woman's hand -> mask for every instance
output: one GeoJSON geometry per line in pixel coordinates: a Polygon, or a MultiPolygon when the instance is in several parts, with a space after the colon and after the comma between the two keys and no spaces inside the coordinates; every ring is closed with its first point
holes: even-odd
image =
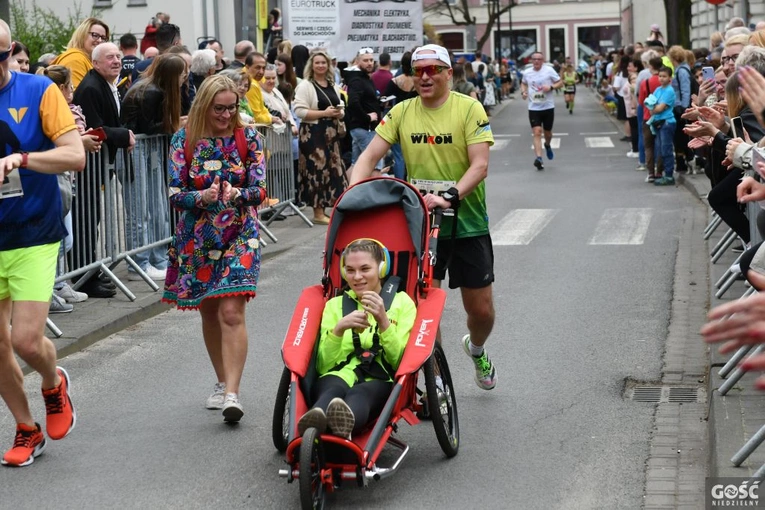
{"type": "Polygon", "coordinates": [[[698,108],[692,105],[692,106],[685,110],[681,117],[681,118],[692,122],[700,119],[700,114],[698,108]]]}
{"type": "Polygon", "coordinates": [[[96,136],[84,134],[82,138],[83,145],[86,151],[92,153],[96,153],[100,150],[102,143],[96,136]]]}
{"type": "Polygon", "coordinates": [[[722,130],[725,126],[725,114],[720,112],[719,110],[712,107],[702,106],[698,108],[698,110],[702,117],[707,121],[713,124],[718,130],[722,130]]]}
{"type": "Polygon", "coordinates": [[[694,137],[700,137],[707,136],[714,137],[719,130],[711,122],[699,120],[692,124],[687,125],[683,130],[685,134],[694,137]]]}
{"type": "Polygon", "coordinates": [[[188,116],[186,115],[182,116],[181,116],[179,120],[179,129],[185,127],[188,121],[188,116]]]}
{"type": "Polygon", "coordinates": [[[202,201],[206,206],[214,202],[218,201],[220,192],[220,177],[216,176],[214,180],[212,185],[207,189],[202,192],[202,201]]]}
{"type": "Polygon", "coordinates": [[[726,148],[726,159],[732,162],[733,161],[735,152],[739,145],[744,142],[741,138],[733,138],[728,141],[726,148]]]}
{"type": "Polygon", "coordinates": [[[711,80],[704,80],[700,86],[696,103],[699,106],[704,106],[707,98],[715,92],[716,88],[716,83],[711,80]]]}
{"type": "Polygon", "coordinates": [[[322,115],[326,118],[333,118],[337,119],[342,117],[342,111],[340,108],[336,108],[332,106],[329,106],[323,111],[324,115],[322,115]]]}
{"type": "Polygon", "coordinates": [[[225,203],[233,203],[241,195],[241,191],[237,188],[232,186],[229,181],[224,181],[221,187],[220,199],[225,203]]]}
{"type": "MultiPolygon", "coordinates": [[[[743,203],[765,200],[765,185],[756,181],[753,177],[744,177],[737,187],[737,198],[738,202],[743,203]]],[[[758,162],[757,166],[759,172],[765,171],[765,164],[758,162]]]]}
{"type": "Polygon", "coordinates": [[[371,326],[368,321],[366,312],[359,310],[355,310],[339,320],[337,324],[333,330],[333,334],[338,337],[342,337],[344,332],[349,329],[353,329],[360,332],[371,326]]]}
{"type": "Polygon", "coordinates": [[[687,143],[688,148],[693,149],[697,149],[702,148],[707,146],[711,146],[713,139],[710,137],[699,137],[697,138],[693,138],[687,143]]]}
{"type": "Polygon", "coordinates": [[[765,119],[763,119],[762,113],[765,108],[765,78],[757,71],[747,66],[743,66],[738,69],[739,79],[741,83],[741,95],[745,102],[751,109],[760,125],[765,125],[765,119]]]}
{"type": "Polygon", "coordinates": [[[382,327],[383,323],[388,321],[387,315],[382,297],[378,293],[371,291],[365,291],[361,296],[360,301],[365,311],[371,314],[382,329],[388,329],[382,327]]]}

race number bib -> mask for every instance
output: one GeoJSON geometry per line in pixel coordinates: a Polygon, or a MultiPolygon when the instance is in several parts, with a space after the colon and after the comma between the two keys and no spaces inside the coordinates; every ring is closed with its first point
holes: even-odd
{"type": "Polygon", "coordinates": [[[546,95],[543,91],[539,90],[534,90],[533,94],[532,95],[532,102],[538,104],[546,102],[546,95]]]}
{"type": "MultiPolygon", "coordinates": [[[[456,181],[424,180],[426,179],[411,179],[410,183],[417,188],[421,195],[425,195],[429,193],[432,193],[438,196],[441,196],[449,189],[456,186],[456,181]]],[[[444,216],[454,216],[454,210],[450,208],[442,211],[444,216]]]]}
{"type": "Polygon", "coordinates": [[[24,195],[19,172],[18,170],[12,170],[11,172],[5,175],[2,184],[0,187],[0,199],[15,197],[24,195]]]}
{"type": "Polygon", "coordinates": [[[564,89],[564,93],[571,93],[575,92],[575,85],[566,85],[564,89]]]}

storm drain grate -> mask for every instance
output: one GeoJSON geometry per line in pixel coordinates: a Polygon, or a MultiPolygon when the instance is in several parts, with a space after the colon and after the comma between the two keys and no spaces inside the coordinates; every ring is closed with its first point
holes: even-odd
{"type": "Polygon", "coordinates": [[[638,402],[657,403],[702,403],[706,402],[706,392],[702,387],[680,386],[659,386],[641,385],[627,388],[625,396],[627,399],[638,402]]]}

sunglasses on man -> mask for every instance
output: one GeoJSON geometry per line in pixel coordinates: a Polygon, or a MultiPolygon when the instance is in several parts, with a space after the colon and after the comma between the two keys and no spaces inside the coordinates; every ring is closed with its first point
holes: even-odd
{"type": "Polygon", "coordinates": [[[0,62],[3,62],[7,60],[11,55],[11,53],[14,47],[13,42],[10,47],[7,51],[0,52],[0,62]]]}
{"type": "Polygon", "coordinates": [[[427,65],[429,66],[412,67],[411,75],[420,78],[425,74],[432,77],[450,68],[446,66],[432,65],[427,65]]]}

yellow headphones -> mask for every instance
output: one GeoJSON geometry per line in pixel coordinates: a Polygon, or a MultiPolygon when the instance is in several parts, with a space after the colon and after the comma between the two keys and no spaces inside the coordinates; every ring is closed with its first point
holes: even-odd
{"type": "Polygon", "coordinates": [[[383,256],[383,260],[379,263],[378,275],[381,279],[387,276],[391,267],[390,254],[387,248],[377,240],[369,238],[360,238],[349,243],[343,251],[340,258],[340,272],[343,279],[347,281],[347,277],[345,269],[345,257],[349,247],[353,244],[359,241],[368,241],[377,245],[381,249],[383,256]]]}

